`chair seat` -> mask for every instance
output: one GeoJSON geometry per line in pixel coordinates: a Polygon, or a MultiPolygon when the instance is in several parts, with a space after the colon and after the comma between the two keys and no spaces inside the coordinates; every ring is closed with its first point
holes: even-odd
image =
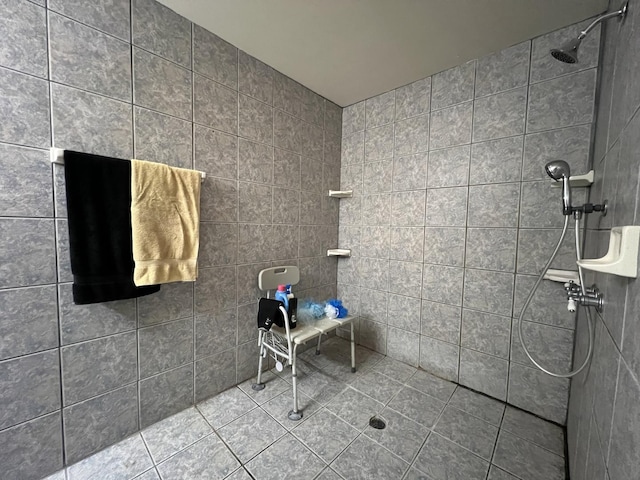
{"type": "MultiPolygon", "coordinates": [[[[343,318],[335,319],[331,319],[327,317],[323,317],[311,323],[303,324],[299,322],[296,328],[290,331],[291,341],[298,345],[303,344],[317,337],[322,334],[325,334],[339,327],[352,321],[353,317],[349,316],[343,318]]],[[[286,333],[285,329],[274,325],[271,329],[274,332],[286,338],[286,333]]]]}

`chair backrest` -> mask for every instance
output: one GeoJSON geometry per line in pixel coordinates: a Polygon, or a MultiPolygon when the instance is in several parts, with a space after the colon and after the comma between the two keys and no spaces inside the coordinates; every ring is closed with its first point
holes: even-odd
{"type": "Polygon", "coordinates": [[[286,285],[288,284],[295,285],[299,282],[299,270],[297,266],[281,266],[277,267],[273,267],[261,270],[258,275],[258,288],[263,291],[274,290],[281,284],[286,285]]]}

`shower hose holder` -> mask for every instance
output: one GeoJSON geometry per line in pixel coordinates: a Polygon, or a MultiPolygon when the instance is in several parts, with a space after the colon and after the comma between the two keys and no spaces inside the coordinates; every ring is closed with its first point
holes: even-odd
{"type": "Polygon", "coordinates": [[[604,302],[603,295],[595,285],[586,289],[584,294],[580,285],[572,281],[564,284],[564,287],[567,293],[568,305],[567,309],[571,312],[575,312],[578,304],[579,305],[590,307],[595,307],[598,312],[602,312],[604,302]]]}

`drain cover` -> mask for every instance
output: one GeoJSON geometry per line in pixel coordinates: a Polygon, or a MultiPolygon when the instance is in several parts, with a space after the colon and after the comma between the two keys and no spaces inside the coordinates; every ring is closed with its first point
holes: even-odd
{"type": "Polygon", "coordinates": [[[385,421],[380,418],[374,416],[370,418],[369,423],[370,426],[376,429],[384,429],[386,426],[385,421]]]}

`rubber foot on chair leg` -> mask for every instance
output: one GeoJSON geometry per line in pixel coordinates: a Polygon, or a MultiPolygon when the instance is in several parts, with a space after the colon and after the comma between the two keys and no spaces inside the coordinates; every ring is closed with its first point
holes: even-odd
{"type": "Polygon", "coordinates": [[[290,412],[289,410],[288,416],[289,420],[296,421],[297,421],[301,420],[303,416],[302,412],[298,411],[299,412],[294,412],[292,409],[290,412]]]}
{"type": "Polygon", "coordinates": [[[320,350],[316,350],[315,353],[315,355],[320,355],[321,351],[320,353],[320,350]]]}
{"type": "Polygon", "coordinates": [[[356,372],[356,368],[354,367],[352,367],[351,370],[352,373],[355,373],[356,372]]]}
{"type": "Polygon", "coordinates": [[[263,383],[257,384],[259,383],[254,383],[256,384],[252,384],[252,389],[255,391],[259,391],[264,389],[265,388],[265,384],[263,383]]]}

